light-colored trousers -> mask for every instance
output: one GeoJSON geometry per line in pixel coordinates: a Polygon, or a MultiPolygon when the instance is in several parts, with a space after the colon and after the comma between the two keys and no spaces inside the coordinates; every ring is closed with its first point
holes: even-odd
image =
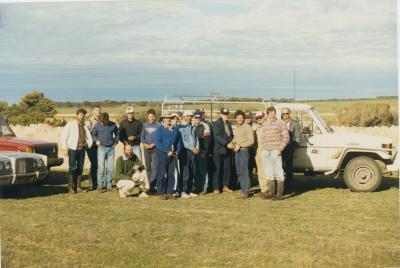
{"type": "Polygon", "coordinates": [[[142,170],[143,171],[138,171],[133,174],[132,176],[132,180],[119,180],[117,184],[117,187],[119,190],[120,195],[128,195],[132,193],[134,188],[137,186],[143,191],[147,191],[149,188],[149,184],[146,171],[142,170]]]}
{"type": "Polygon", "coordinates": [[[267,180],[271,180],[284,181],[284,173],[282,165],[282,159],[281,152],[278,150],[264,150],[262,151],[262,155],[264,166],[265,174],[267,178],[267,180]]]}
{"type": "Polygon", "coordinates": [[[256,158],[257,174],[258,180],[261,191],[262,192],[267,192],[268,190],[268,183],[264,168],[264,165],[262,157],[262,151],[261,149],[257,149],[256,156],[255,160],[256,158]]]}

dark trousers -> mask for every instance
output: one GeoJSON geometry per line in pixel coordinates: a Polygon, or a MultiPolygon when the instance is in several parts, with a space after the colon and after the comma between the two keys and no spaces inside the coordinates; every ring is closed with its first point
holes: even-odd
{"type": "Polygon", "coordinates": [[[213,182],[214,190],[221,190],[223,185],[224,186],[228,186],[230,182],[231,172],[231,153],[229,153],[225,155],[216,154],[214,155],[215,171],[213,178],[213,182]]]}
{"type": "Polygon", "coordinates": [[[147,175],[151,189],[154,189],[156,184],[157,178],[157,154],[156,149],[149,150],[145,149],[144,150],[144,154],[146,169],[147,175]]]}
{"type": "Polygon", "coordinates": [[[283,168],[285,172],[286,176],[286,181],[292,181],[293,177],[293,154],[295,150],[295,147],[288,144],[282,152],[282,160],[283,168]]]}
{"type": "Polygon", "coordinates": [[[175,159],[171,157],[168,157],[168,154],[160,151],[157,151],[157,193],[160,194],[171,194],[173,193],[174,183],[175,182],[174,177],[174,167],[175,159]]]}
{"type": "Polygon", "coordinates": [[[247,194],[249,193],[250,178],[249,177],[249,170],[248,166],[249,160],[249,150],[247,149],[242,148],[242,149],[235,153],[235,160],[236,172],[238,176],[240,182],[241,192],[247,194]]]}
{"type": "Polygon", "coordinates": [[[180,168],[181,174],[179,184],[179,190],[181,193],[184,192],[188,194],[192,193],[193,181],[193,171],[194,155],[192,151],[187,149],[184,149],[181,153],[179,157],[180,168]]]}
{"type": "Polygon", "coordinates": [[[77,185],[77,178],[82,175],[84,163],[85,155],[85,149],[80,149],[74,150],[68,149],[69,167],[69,171],[70,175],[72,178],[72,187],[76,188],[77,186],[81,187],[79,186],[81,185],[77,185]]]}
{"type": "Polygon", "coordinates": [[[90,169],[91,184],[92,189],[96,189],[97,187],[97,177],[98,161],[97,152],[98,148],[96,144],[93,144],[92,147],[88,148],[86,148],[86,151],[91,164],[90,169]]]}

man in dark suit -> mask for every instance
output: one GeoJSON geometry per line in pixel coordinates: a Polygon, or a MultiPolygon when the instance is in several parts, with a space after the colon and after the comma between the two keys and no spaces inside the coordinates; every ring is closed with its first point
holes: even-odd
{"type": "Polygon", "coordinates": [[[230,180],[231,174],[232,150],[234,146],[231,142],[233,138],[233,133],[231,124],[228,120],[229,114],[229,108],[222,108],[220,111],[220,118],[214,122],[213,126],[214,148],[214,154],[215,172],[213,177],[213,181],[214,193],[229,192],[233,192],[228,187],[230,180]]]}
{"type": "Polygon", "coordinates": [[[293,179],[293,156],[295,149],[299,146],[300,142],[300,138],[301,128],[299,122],[296,120],[291,119],[290,114],[291,112],[289,108],[283,108],[281,114],[283,122],[286,124],[289,132],[289,142],[285,148],[282,153],[283,167],[286,174],[286,180],[289,184],[293,179]]]}

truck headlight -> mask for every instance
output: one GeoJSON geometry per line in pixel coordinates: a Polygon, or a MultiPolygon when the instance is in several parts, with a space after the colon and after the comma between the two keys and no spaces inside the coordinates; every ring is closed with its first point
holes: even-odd
{"type": "Polygon", "coordinates": [[[390,144],[382,144],[382,148],[385,149],[392,149],[392,143],[388,143],[390,144]]]}
{"type": "Polygon", "coordinates": [[[0,172],[2,172],[6,170],[6,167],[4,162],[0,161],[0,172]]]}
{"type": "Polygon", "coordinates": [[[11,164],[10,162],[6,162],[5,165],[5,169],[7,170],[11,170],[12,169],[11,164]]]}
{"type": "Polygon", "coordinates": [[[43,168],[45,165],[44,161],[42,159],[38,159],[37,162],[38,169],[39,168],[43,168]]]}

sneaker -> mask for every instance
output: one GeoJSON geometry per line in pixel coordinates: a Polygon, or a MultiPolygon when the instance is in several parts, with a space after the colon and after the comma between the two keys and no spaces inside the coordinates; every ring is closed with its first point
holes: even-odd
{"type": "Polygon", "coordinates": [[[190,193],[189,196],[190,197],[197,197],[198,195],[194,193],[190,193]]]}
{"type": "Polygon", "coordinates": [[[141,198],[148,198],[149,196],[146,192],[142,192],[139,196],[141,198]]]}
{"type": "Polygon", "coordinates": [[[230,189],[226,186],[225,187],[224,185],[223,192],[231,193],[234,191],[230,189]]]}
{"type": "Polygon", "coordinates": [[[181,193],[181,198],[186,199],[190,198],[191,196],[187,194],[184,192],[181,193]]]}
{"type": "Polygon", "coordinates": [[[173,196],[173,194],[167,194],[166,197],[166,199],[171,200],[175,200],[176,198],[177,197],[173,196]]]}
{"type": "Polygon", "coordinates": [[[236,199],[245,199],[249,198],[249,195],[241,192],[240,193],[236,195],[236,199]]]}

